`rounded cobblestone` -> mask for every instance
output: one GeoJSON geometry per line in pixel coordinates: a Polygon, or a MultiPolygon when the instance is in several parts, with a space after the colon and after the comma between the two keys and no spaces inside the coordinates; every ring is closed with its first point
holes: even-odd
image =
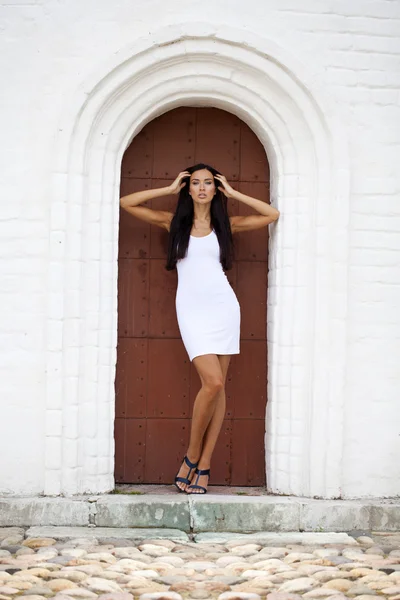
{"type": "Polygon", "coordinates": [[[392,537],[390,543],[383,544],[373,536],[359,536],[356,546],[336,545],[308,546],[297,544],[275,547],[243,539],[231,540],[227,543],[197,542],[180,543],[165,539],[148,539],[135,543],[116,539],[109,541],[78,539],[61,542],[51,538],[24,538],[19,531],[2,538],[8,543],[18,541],[17,545],[0,548],[0,600],[14,600],[24,595],[30,600],[212,600],[299,600],[303,597],[308,600],[371,600],[378,599],[400,600],[400,536],[392,537]]]}

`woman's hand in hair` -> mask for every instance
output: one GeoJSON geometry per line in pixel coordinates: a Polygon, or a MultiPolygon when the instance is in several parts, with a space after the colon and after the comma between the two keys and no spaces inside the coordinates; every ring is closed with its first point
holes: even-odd
{"type": "Polygon", "coordinates": [[[227,198],[231,198],[233,197],[235,192],[234,190],[227,181],[226,177],[222,175],[216,175],[215,174],[214,179],[216,179],[218,183],[217,184],[218,186],[227,198]]]}
{"type": "Polygon", "coordinates": [[[182,171],[184,172],[180,172],[174,181],[169,187],[172,194],[178,194],[182,188],[186,185],[186,182],[182,182],[182,178],[183,179],[187,177],[190,177],[190,173],[187,171],[182,171]]]}

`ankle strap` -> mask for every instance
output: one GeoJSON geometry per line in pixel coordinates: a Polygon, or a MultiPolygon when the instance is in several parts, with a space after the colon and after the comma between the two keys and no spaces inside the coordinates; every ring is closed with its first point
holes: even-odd
{"type": "Polygon", "coordinates": [[[191,463],[191,462],[186,455],[184,458],[184,463],[185,461],[186,465],[192,469],[197,467],[198,463],[191,463]]]}
{"type": "Polygon", "coordinates": [[[210,473],[210,469],[200,470],[196,468],[195,473],[198,475],[209,475],[210,473]]]}

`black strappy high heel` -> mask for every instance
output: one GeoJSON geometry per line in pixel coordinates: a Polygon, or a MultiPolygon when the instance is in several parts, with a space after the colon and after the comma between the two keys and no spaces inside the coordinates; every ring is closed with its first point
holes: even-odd
{"type": "Polygon", "coordinates": [[[193,469],[197,471],[197,467],[198,463],[191,463],[187,456],[185,456],[183,460],[188,467],[189,467],[189,471],[187,477],[178,477],[178,474],[175,478],[175,482],[174,483],[177,488],[179,492],[185,492],[185,490],[180,488],[177,484],[177,482],[181,482],[187,485],[188,485],[192,484],[189,478],[193,469]]]}
{"type": "MultiPolygon", "coordinates": [[[[194,492],[194,494],[203,494],[207,493],[207,489],[203,486],[198,485],[198,481],[200,476],[204,475],[208,475],[209,478],[210,476],[210,469],[206,469],[200,470],[196,468],[195,471],[195,479],[196,477],[195,483],[191,483],[188,488],[188,490],[193,489],[198,489],[202,491],[198,492],[194,492]]],[[[193,493],[188,491],[187,491],[186,493],[193,493]]]]}

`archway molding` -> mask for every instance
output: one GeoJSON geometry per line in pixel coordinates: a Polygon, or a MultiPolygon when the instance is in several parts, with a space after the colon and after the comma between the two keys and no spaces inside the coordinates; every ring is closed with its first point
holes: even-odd
{"type": "Polygon", "coordinates": [[[152,119],[178,106],[213,106],[236,114],[254,130],[265,148],[270,163],[273,201],[282,213],[278,224],[271,227],[268,304],[268,334],[269,374],[266,428],[267,487],[275,493],[328,497],[340,496],[343,406],[346,350],[348,173],[347,142],[337,109],[316,84],[318,79],[271,42],[238,30],[211,30],[196,23],[196,33],[182,33],[169,28],[156,32],[120,55],[83,85],[69,102],[58,131],[53,178],[49,288],[45,494],[101,493],[114,487],[114,387],[117,329],[118,200],[122,154],[134,136],[152,119]]]}

